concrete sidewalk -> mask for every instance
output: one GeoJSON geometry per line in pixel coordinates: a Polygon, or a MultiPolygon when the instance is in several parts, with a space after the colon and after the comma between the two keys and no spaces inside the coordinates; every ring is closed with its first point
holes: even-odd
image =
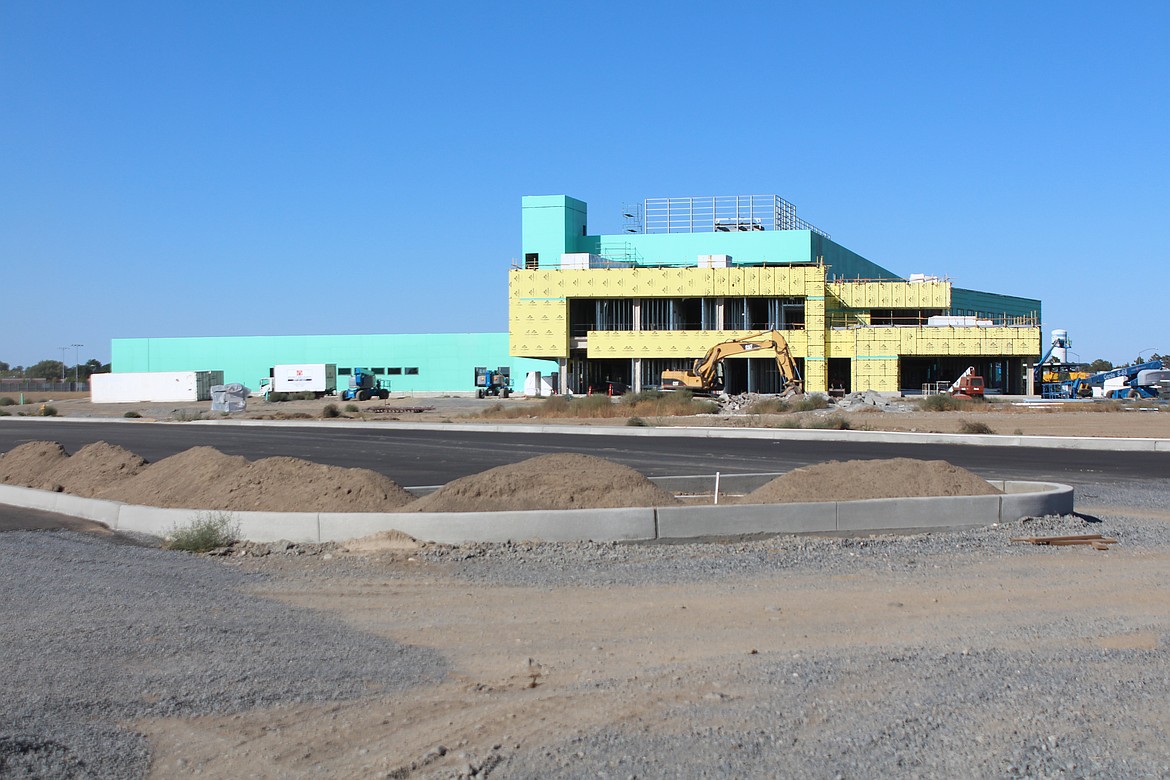
{"type": "Polygon", "coordinates": [[[10,417],[3,419],[31,423],[115,423],[131,425],[203,425],[216,426],[435,431],[461,431],[520,434],[556,434],[590,436],[669,437],[775,440],[780,441],[848,441],[874,443],[935,444],[972,446],[1170,453],[1170,439],[1157,438],[1085,437],[1042,436],[988,434],[984,435],[913,432],[763,428],[731,428],[692,426],[641,427],[572,425],[433,423],[338,420],[203,420],[184,422],[162,422],[146,420],[111,418],[51,417],[10,417]]]}

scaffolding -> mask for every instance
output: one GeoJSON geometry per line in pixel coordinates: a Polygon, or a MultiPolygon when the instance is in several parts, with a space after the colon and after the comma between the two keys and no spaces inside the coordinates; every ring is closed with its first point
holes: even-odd
{"type": "Polygon", "coordinates": [[[625,209],[623,216],[627,218],[626,232],[663,233],[728,232],[746,232],[770,230],[806,230],[831,239],[829,234],[797,216],[795,206],[777,195],[737,195],[723,196],[645,199],[640,209],[625,209]]]}

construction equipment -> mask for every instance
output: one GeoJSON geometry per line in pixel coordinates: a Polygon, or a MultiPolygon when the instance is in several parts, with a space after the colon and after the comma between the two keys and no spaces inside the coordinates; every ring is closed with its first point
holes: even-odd
{"type": "Polygon", "coordinates": [[[660,387],[664,390],[690,390],[697,393],[709,394],[722,391],[724,385],[721,368],[724,358],[747,352],[774,350],[778,370],[784,383],[782,393],[786,395],[798,395],[803,393],[803,384],[786,340],[779,331],[765,331],[754,335],[722,342],[710,348],[704,357],[695,361],[692,370],[667,370],[662,372],[660,387]]]}
{"type": "Polygon", "coordinates": [[[1045,384],[1042,397],[1053,399],[1103,398],[1123,399],[1128,398],[1154,399],[1163,396],[1163,389],[1170,384],[1170,373],[1165,371],[1161,359],[1114,369],[1097,373],[1085,378],[1072,379],[1059,383],[1045,384]]]}
{"type": "Polygon", "coordinates": [[[342,400],[352,400],[365,401],[375,397],[385,401],[389,396],[389,387],[384,385],[369,368],[354,367],[350,376],[348,388],[341,393],[342,400]]]}
{"type": "Polygon", "coordinates": [[[512,391],[512,385],[509,366],[500,366],[496,370],[492,370],[487,367],[475,367],[474,372],[477,398],[483,398],[493,396],[508,398],[512,391]]]}
{"type": "Polygon", "coordinates": [[[1166,389],[1170,388],[1170,371],[1161,369],[1162,361],[1150,361],[1149,363],[1130,368],[1124,377],[1104,381],[1102,385],[1103,394],[1106,398],[1117,399],[1156,399],[1163,396],[1166,389]]]}
{"type": "Polygon", "coordinates": [[[947,392],[951,395],[958,398],[984,398],[984,377],[975,374],[975,367],[970,365],[950,386],[947,392]]]}

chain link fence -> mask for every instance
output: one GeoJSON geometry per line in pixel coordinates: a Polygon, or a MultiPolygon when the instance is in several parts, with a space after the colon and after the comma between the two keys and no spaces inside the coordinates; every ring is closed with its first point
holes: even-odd
{"type": "Polygon", "coordinates": [[[90,388],[89,383],[84,381],[77,382],[69,381],[49,381],[41,379],[28,379],[0,378],[0,393],[41,392],[88,392],[90,388]]]}

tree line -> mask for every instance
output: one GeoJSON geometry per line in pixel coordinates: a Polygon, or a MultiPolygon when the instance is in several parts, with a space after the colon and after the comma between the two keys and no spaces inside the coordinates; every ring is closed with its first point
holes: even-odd
{"type": "Polygon", "coordinates": [[[109,363],[104,364],[95,358],[88,361],[71,366],[59,360],[43,360],[33,365],[27,367],[19,365],[13,366],[6,362],[0,360],[0,376],[15,378],[40,379],[51,381],[60,381],[63,375],[69,382],[76,376],[79,381],[86,381],[94,373],[108,373],[112,370],[109,363]]]}

